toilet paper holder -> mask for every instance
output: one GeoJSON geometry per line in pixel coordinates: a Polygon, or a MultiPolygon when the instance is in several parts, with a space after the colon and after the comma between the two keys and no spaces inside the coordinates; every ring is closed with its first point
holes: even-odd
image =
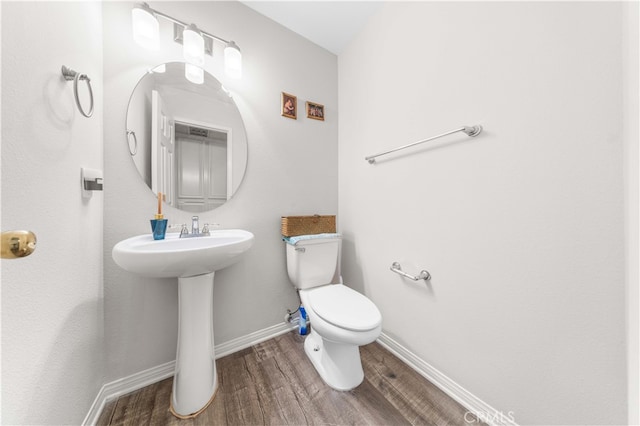
{"type": "Polygon", "coordinates": [[[392,267],[391,265],[390,270],[402,276],[410,279],[414,281],[424,280],[427,281],[431,279],[431,275],[427,270],[423,270],[416,276],[411,275],[403,271],[399,262],[393,262],[392,267]]]}
{"type": "Polygon", "coordinates": [[[91,198],[94,191],[103,191],[103,174],[102,170],[86,168],[82,166],[81,171],[81,178],[80,180],[82,197],[87,199],[91,198]]]}

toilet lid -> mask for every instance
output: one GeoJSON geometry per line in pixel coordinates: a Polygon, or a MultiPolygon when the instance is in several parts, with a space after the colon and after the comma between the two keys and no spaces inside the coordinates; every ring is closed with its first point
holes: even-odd
{"type": "Polygon", "coordinates": [[[373,302],[360,293],[341,284],[328,285],[314,289],[309,293],[309,298],[313,311],[324,320],[338,327],[356,331],[362,331],[371,330],[380,325],[382,319],[379,310],[373,302]]]}

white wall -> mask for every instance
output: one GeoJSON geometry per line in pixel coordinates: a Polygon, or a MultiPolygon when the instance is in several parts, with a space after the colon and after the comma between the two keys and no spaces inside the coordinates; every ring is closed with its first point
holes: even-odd
{"type": "MultiPolygon", "coordinates": [[[[249,148],[248,168],[243,184],[232,200],[218,209],[200,215],[200,223],[219,223],[225,228],[243,228],[255,233],[255,244],[242,262],[216,274],[214,293],[215,343],[220,344],[281,322],[286,309],[297,306],[297,298],[286,274],[284,248],[280,238],[280,216],[291,214],[335,214],[337,210],[337,57],[258,14],[238,2],[155,2],[150,6],[184,21],[195,23],[204,30],[236,41],[243,53],[243,78],[238,82],[227,80],[221,72],[222,46],[216,44],[216,58],[207,57],[205,67],[233,92],[246,126],[249,148]],[[282,90],[298,96],[299,118],[295,121],[280,116],[280,94],[282,90]],[[306,119],[303,112],[305,99],[326,105],[326,122],[306,119]]],[[[104,26],[105,128],[105,225],[104,252],[105,276],[105,333],[107,364],[107,382],[174,359],[177,333],[177,283],[173,280],[141,279],[118,268],[111,258],[111,249],[119,240],[149,231],[149,222],[155,210],[154,196],[138,176],[128,152],[125,140],[125,116],[130,94],[145,70],[164,62],[182,60],[180,46],[170,41],[171,27],[161,20],[162,47],[159,52],[150,52],[136,46],[131,37],[130,12],[133,2],[104,2],[103,7],[104,26]]],[[[188,223],[192,214],[168,208],[166,214],[170,223],[188,223]]]]}
{"type": "Polygon", "coordinates": [[[471,392],[520,424],[622,424],[626,422],[625,317],[622,60],[622,8],[620,3],[502,2],[387,3],[339,58],[339,225],[345,236],[343,271],[346,282],[370,297],[382,310],[384,332],[471,392]],[[368,165],[363,157],[465,125],[482,124],[486,130],[474,140],[458,134],[368,165]],[[413,284],[388,271],[392,261],[399,261],[410,274],[427,268],[434,277],[429,284],[413,284]]]}
{"type": "Polygon", "coordinates": [[[102,231],[103,193],[95,193],[90,201],[82,201],[80,189],[80,167],[103,168],[102,104],[102,21],[100,5],[92,2],[2,2],[2,230],[30,229],[36,233],[38,240],[36,251],[26,259],[2,260],[2,424],[80,424],[103,382],[102,231]],[[74,105],[72,84],[62,80],[61,73],[62,64],[90,75],[96,103],[92,119],[83,118],[74,105]]]}
{"type": "Polygon", "coordinates": [[[639,141],[640,129],[640,63],[639,47],[640,41],[640,2],[628,2],[623,4],[623,10],[626,18],[623,24],[623,51],[624,55],[623,68],[624,135],[626,143],[624,153],[625,165],[625,228],[626,242],[627,320],[627,349],[628,403],[628,424],[640,424],[640,258],[639,250],[640,230],[638,222],[640,215],[639,197],[640,177],[639,169],[640,159],[639,141]]]}

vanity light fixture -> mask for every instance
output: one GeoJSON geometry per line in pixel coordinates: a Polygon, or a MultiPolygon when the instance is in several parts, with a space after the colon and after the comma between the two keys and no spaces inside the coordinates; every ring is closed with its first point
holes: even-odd
{"type": "Polygon", "coordinates": [[[226,45],[224,50],[225,64],[225,73],[231,77],[238,79],[242,77],[242,58],[241,53],[239,48],[234,41],[229,41],[226,45]]]}
{"type": "Polygon", "coordinates": [[[195,84],[204,84],[204,70],[198,66],[190,63],[185,63],[185,78],[191,82],[195,84]]]}
{"type": "Polygon", "coordinates": [[[132,19],[133,39],[141,46],[150,50],[159,50],[159,23],[153,11],[146,3],[134,6],[132,10],[132,19]]]}
{"type": "MultiPolygon", "coordinates": [[[[148,49],[158,50],[159,41],[159,29],[158,16],[174,23],[174,41],[183,44],[183,54],[186,62],[200,67],[204,66],[204,54],[213,55],[213,42],[217,41],[224,44],[225,73],[232,78],[241,78],[242,72],[242,58],[239,47],[232,41],[227,40],[201,30],[194,24],[187,24],[150,7],[144,2],[133,7],[132,18],[134,39],[139,45],[148,49]]],[[[194,74],[197,67],[190,67],[194,74]]]]}
{"type": "Polygon", "coordinates": [[[204,59],[205,52],[204,43],[204,39],[201,33],[194,24],[190,24],[183,30],[183,55],[186,62],[192,64],[200,66],[204,65],[204,59]]]}

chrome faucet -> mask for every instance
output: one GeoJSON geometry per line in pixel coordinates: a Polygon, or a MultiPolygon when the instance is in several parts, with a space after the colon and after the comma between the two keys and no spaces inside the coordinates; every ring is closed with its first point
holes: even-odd
{"type": "Polygon", "coordinates": [[[195,236],[199,234],[200,233],[199,224],[199,217],[197,216],[192,216],[192,225],[191,234],[195,236]]]}
{"type": "MultiPolygon", "coordinates": [[[[186,224],[176,225],[172,226],[180,226],[181,230],[179,238],[187,238],[207,236],[211,236],[209,228],[211,226],[207,223],[204,224],[202,230],[200,230],[199,225],[199,216],[192,216],[192,222],[191,231],[190,233],[186,224]]],[[[214,227],[218,226],[218,224],[213,224],[214,227]]]]}

